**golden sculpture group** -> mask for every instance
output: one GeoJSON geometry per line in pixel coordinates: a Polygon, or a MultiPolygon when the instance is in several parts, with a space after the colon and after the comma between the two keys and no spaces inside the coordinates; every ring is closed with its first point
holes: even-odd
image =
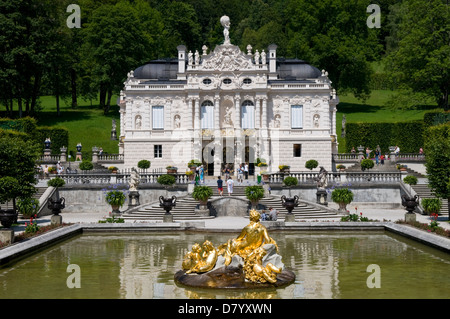
{"type": "Polygon", "coordinates": [[[273,244],[278,252],[278,247],[276,243],[268,234],[266,227],[260,223],[260,216],[259,212],[255,210],[250,210],[250,222],[241,232],[237,238],[228,240],[228,242],[221,245],[216,249],[212,243],[207,240],[201,246],[197,243],[192,246],[192,250],[185,255],[182,267],[186,274],[195,273],[203,273],[212,270],[215,266],[219,256],[223,256],[225,261],[223,265],[227,266],[231,263],[233,256],[238,255],[243,259],[244,263],[243,270],[245,274],[245,279],[255,283],[275,283],[277,275],[283,270],[269,262],[263,267],[263,259],[267,252],[264,246],[268,244],[273,244]]]}

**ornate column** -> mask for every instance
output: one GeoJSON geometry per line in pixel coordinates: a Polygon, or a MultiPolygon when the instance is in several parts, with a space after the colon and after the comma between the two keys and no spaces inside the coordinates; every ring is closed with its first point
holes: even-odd
{"type": "Polygon", "coordinates": [[[239,93],[236,93],[235,98],[234,105],[235,103],[235,121],[234,126],[236,130],[240,132],[241,128],[241,104],[240,102],[241,98],[239,93]]]}
{"type": "Polygon", "coordinates": [[[221,153],[222,147],[221,138],[220,117],[220,94],[216,93],[214,100],[214,176],[221,176],[221,163],[222,155],[221,157],[222,151],[221,153]]]}
{"type": "Polygon", "coordinates": [[[214,98],[214,129],[217,133],[218,130],[220,133],[220,96],[217,92],[214,98]]]}
{"type": "Polygon", "coordinates": [[[259,102],[262,100],[258,97],[256,97],[255,110],[255,118],[256,122],[255,123],[255,127],[256,129],[260,129],[261,127],[261,113],[260,111],[261,107],[261,103],[259,102]]]}
{"type": "Polygon", "coordinates": [[[261,126],[263,129],[267,129],[267,96],[263,96],[265,97],[262,97],[262,122],[261,126]]]}
{"type": "Polygon", "coordinates": [[[194,151],[194,158],[197,159],[202,160],[201,148],[202,148],[201,132],[200,119],[200,105],[199,100],[200,100],[199,96],[195,96],[197,97],[193,97],[194,101],[194,143],[193,147],[194,151]]]}

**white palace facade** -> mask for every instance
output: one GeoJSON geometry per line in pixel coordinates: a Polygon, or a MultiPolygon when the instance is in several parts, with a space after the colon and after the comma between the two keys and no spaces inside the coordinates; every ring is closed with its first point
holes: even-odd
{"type": "Polygon", "coordinates": [[[179,45],[177,58],[152,61],[130,72],[120,96],[120,135],[119,152],[123,154],[125,167],[137,167],[137,162],[143,159],[151,160],[151,169],[164,169],[170,165],[178,167],[179,172],[184,172],[190,160],[194,159],[203,161],[208,175],[220,176],[226,163],[233,168],[242,163],[248,162],[251,170],[258,157],[268,164],[267,171],[276,173],[279,165],[289,165],[292,171],[304,171],[306,160],[314,159],[327,170],[332,169],[332,152],[337,153],[336,106],[339,101],[326,73],[301,60],[277,58],[277,45],[271,45],[265,50],[255,50],[249,45],[243,53],[239,47],[231,44],[228,35],[229,21],[223,21],[225,42],[209,52],[205,45],[200,51],[179,45]]]}

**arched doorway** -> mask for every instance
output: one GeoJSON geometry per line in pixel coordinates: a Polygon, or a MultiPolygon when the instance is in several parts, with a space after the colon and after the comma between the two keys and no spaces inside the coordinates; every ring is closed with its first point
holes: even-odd
{"type": "Polygon", "coordinates": [[[234,148],[233,148],[229,146],[225,146],[227,147],[223,147],[222,160],[222,171],[224,170],[227,165],[228,167],[232,173],[233,175],[234,168],[234,164],[235,152],[234,148]]]}
{"type": "Polygon", "coordinates": [[[211,145],[206,145],[202,150],[202,161],[203,165],[206,169],[206,175],[209,176],[214,176],[214,154],[215,152],[214,147],[209,146],[211,145]]]}

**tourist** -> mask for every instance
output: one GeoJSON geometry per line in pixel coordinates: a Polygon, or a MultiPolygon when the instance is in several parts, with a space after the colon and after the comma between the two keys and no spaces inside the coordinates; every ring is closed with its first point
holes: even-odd
{"type": "Polygon", "coordinates": [[[356,153],[356,151],[354,147],[352,147],[351,152],[352,153],[356,153]]]}
{"type": "Polygon", "coordinates": [[[245,163],[244,168],[244,172],[245,178],[247,181],[249,173],[249,168],[248,163],[245,163]]]}
{"type": "Polygon", "coordinates": [[[419,154],[422,155],[423,154],[423,150],[422,146],[419,150],[419,154]]]}
{"type": "Polygon", "coordinates": [[[230,176],[230,170],[227,163],[224,170],[225,175],[225,179],[228,180],[230,176]]]}
{"type": "Polygon", "coordinates": [[[243,179],[244,169],[242,165],[242,164],[238,167],[237,171],[238,175],[238,181],[239,183],[243,183],[243,179]]]}
{"type": "Polygon", "coordinates": [[[200,180],[201,181],[199,182],[204,184],[205,183],[204,176],[204,169],[202,164],[199,169],[200,180]]]}
{"type": "Polygon", "coordinates": [[[219,176],[217,182],[219,196],[223,196],[223,179],[222,181],[221,176],[219,176]]]}
{"type": "Polygon", "coordinates": [[[375,151],[375,159],[377,167],[379,165],[379,161],[380,151],[379,152],[378,147],[375,151]]]}
{"type": "Polygon", "coordinates": [[[264,221],[269,219],[268,215],[266,213],[264,209],[261,214],[261,221],[264,221]]]}
{"type": "Polygon", "coordinates": [[[369,159],[370,157],[371,150],[367,147],[366,150],[366,159],[369,159]]]}
{"type": "Polygon", "coordinates": [[[229,179],[227,181],[227,188],[228,194],[230,197],[233,192],[234,181],[233,181],[231,177],[229,177],[229,179]]]}
{"type": "Polygon", "coordinates": [[[273,221],[276,221],[279,213],[279,211],[272,207],[269,207],[269,219],[273,221]]]}
{"type": "Polygon", "coordinates": [[[398,146],[398,144],[395,148],[394,153],[397,155],[399,155],[400,149],[398,146]]]}
{"type": "Polygon", "coordinates": [[[45,179],[49,176],[49,172],[48,167],[46,164],[44,167],[44,179],[45,179]]]}
{"type": "Polygon", "coordinates": [[[385,157],[384,155],[381,155],[380,160],[381,161],[381,165],[384,165],[384,161],[385,157]]]}

